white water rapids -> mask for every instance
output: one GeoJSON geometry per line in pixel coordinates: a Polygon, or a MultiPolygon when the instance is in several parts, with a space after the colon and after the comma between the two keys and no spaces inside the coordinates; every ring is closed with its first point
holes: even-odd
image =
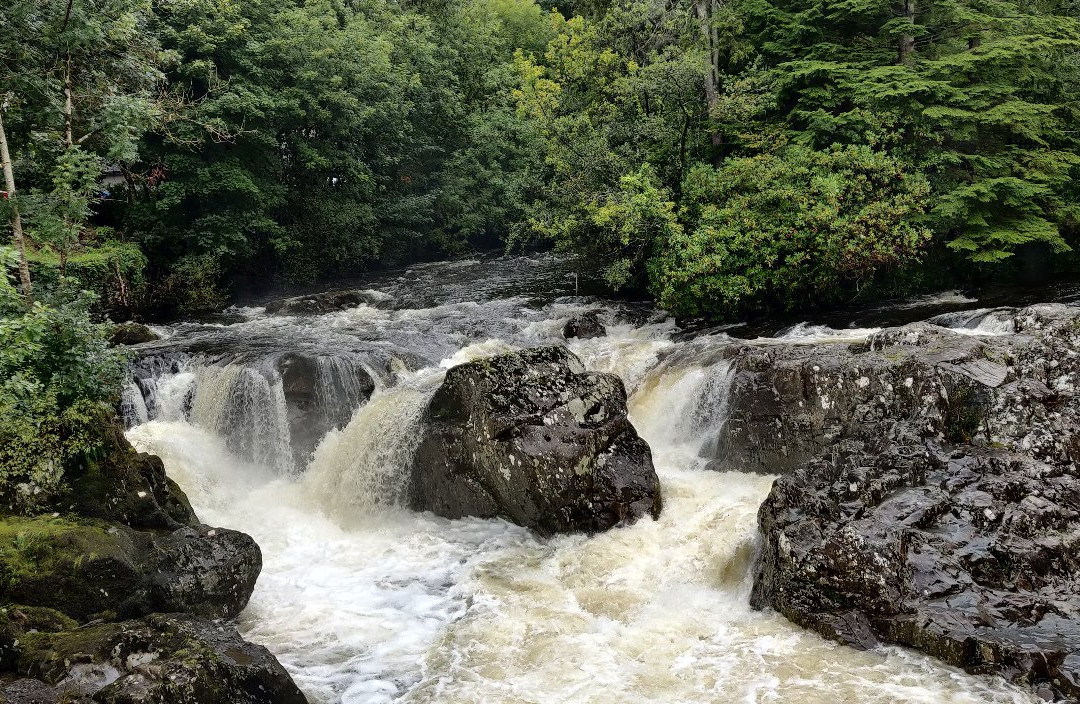
{"type": "MultiPolygon", "coordinates": [[[[310,329],[425,329],[451,317],[452,344],[440,349],[441,359],[416,371],[397,370],[392,381],[359,408],[346,428],[329,432],[300,476],[281,471],[289,458],[253,453],[257,461],[238,459],[215,424],[230,387],[219,376],[240,371],[175,370],[158,378],[155,395],[164,411],[128,433],[137,448],[160,455],[204,522],[248,532],[261,546],[265,565],[250,604],[239,620],[242,634],[273,651],[313,702],[359,704],[385,703],[520,704],[839,702],[1035,702],[1031,695],[995,679],[973,677],[909,651],[893,648],[862,652],[832,644],[772,613],[753,612],[747,604],[757,539],[756,510],[769,491],[772,478],[706,470],[710,432],[722,424],[731,369],[704,342],[677,342],[670,321],[611,323],[608,336],[570,344],[590,368],[620,374],[631,391],[631,419],[652,448],[664,495],[663,516],[600,535],[542,539],[500,520],[447,520],[399,508],[420,412],[449,365],[512,348],[558,341],[562,320],[583,305],[562,303],[527,312],[501,298],[470,308],[466,320],[499,320],[508,332],[495,338],[482,325],[470,335],[456,333],[463,319],[444,305],[404,310],[359,309],[294,323],[310,329]],[[699,344],[694,354],[669,354],[699,344]]],[[[272,389],[257,394],[266,418],[281,426],[279,400],[272,389]]],[[[261,317],[242,325],[273,327],[288,323],[261,317]]],[[[794,334],[809,345],[815,331],[804,326],[794,334]]]]}

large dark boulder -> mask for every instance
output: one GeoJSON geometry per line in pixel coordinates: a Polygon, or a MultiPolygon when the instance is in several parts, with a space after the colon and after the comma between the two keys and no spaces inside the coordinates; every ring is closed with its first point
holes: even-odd
{"type": "Polygon", "coordinates": [[[304,704],[307,700],[282,667],[265,648],[244,641],[230,623],[157,613],[144,619],[92,625],[58,632],[31,632],[23,635],[16,670],[25,677],[21,687],[42,697],[53,691],[61,697],[50,702],[86,701],[102,704],[304,704]]]}
{"type": "Polygon", "coordinates": [[[762,446],[747,464],[751,469],[784,471],[758,513],[764,539],[752,597],[754,606],[775,608],[793,621],[846,644],[867,648],[882,641],[914,647],[972,672],[997,674],[1035,687],[1043,696],[1080,700],[1080,474],[1076,464],[1080,423],[1080,311],[1062,306],[1036,306],[1015,315],[1016,335],[972,338],[923,324],[884,331],[859,346],[770,347],[772,370],[759,353],[738,352],[736,363],[743,377],[731,399],[741,423],[721,437],[730,447],[751,437],[762,446]],[[777,440],[771,442],[762,423],[770,423],[777,440]],[[749,390],[759,407],[737,396],[749,390]]]}
{"type": "Polygon", "coordinates": [[[901,424],[885,435],[867,431],[861,440],[845,440],[824,457],[779,480],[758,514],[765,541],[752,598],[754,606],[775,608],[792,621],[846,644],[867,648],[881,641],[913,647],[973,672],[998,674],[1075,701],[1080,697],[1080,479],[1075,471],[996,448],[944,449],[901,424]]]}
{"type": "Polygon", "coordinates": [[[129,346],[142,344],[159,340],[160,336],[152,331],[150,328],[140,323],[129,322],[115,325],[110,336],[110,343],[113,345],[124,345],[129,346]]]}
{"type": "Polygon", "coordinates": [[[162,461],[156,456],[137,452],[125,438],[122,427],[111,418],[103,418],[99,420],[100,432],[99,444],[95,451],[73,460],[65,470],[72,489],[55,507],[58,512],[119,523],[139,529],[174,530],[184,526],[198,525],[199,521],[182,491],[166,474],[162,461]]]}
{"type": "Polygon", "coordinates": [[[261,552],[253,540],[243,533],[204,526],[180,528],[172,532],[135,530],[127,526],[88,519],[46,518],[10,518],[0,521],[0,599],[32,606],[52,608],[80,621],[112,616],[131,617],[156,612],[186,612],[211,617],[235,617],[248,602],[261,567],[261,552]]]}
{"type": "Polygon", "coordinates": [[[881,331],[864,342],[804,345],[790,344],[748,344],[733,346],[727,352],[734,370],[728,415],[714,442],[718,469],[786,474],[865,426],[904,420],[931,436],[951,441],[974,441],[1030,449],[1034,457],[1067,461],[1078,455],[1073,438],[1080,438],[1080,408],[1060,402],[1064,391],[1071,397],[1080,361],[1075,358],[1080,345],[1077,308],[1042,304],[1015,313],[1015,336],[966,336],[932,324],[920,323],[881,331]]]}
{"type": "Polygon", "coordinates": [[[452,518],[465,516],[502,517],[545,534],[574,531],[597,532],[646,515],[657,516],[661,508],[660,488],[647,443],[641,439],[627,418],[626,395],[622,382],[611,374],[586,373],[579,359],[563,347],[545,347],[484,359],[452,368],[431,400],[423,416],[423,437],[415,458],[411,489],[412,507],[452,518]]]}

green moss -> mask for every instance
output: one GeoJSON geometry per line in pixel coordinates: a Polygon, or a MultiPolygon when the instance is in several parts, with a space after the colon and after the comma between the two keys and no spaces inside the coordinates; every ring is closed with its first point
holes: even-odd
{"type": "Polygon", "coordinates": [[[18,518],[9,516],[0,522],[0,599],[34,606],[54,608],[80,621],[102,616],[105,612],[134,606],[132,599],[140,599],[143,579],[138,561],[139,551],[131,539],[134,533],[94,520],[75,520],[59,517],[18,518]]]}
{"type": "Polygon", "coordinates": [[[117,549],[117,538],[108,533],[106,524],[90,521],[76,521],[59,517],[28,518],[20,517],[9,517],[0,522],[0,583],[10,587],[14,582],[46,573],[53,573],[67,564],[77,569],[103,555],[114,553],[117,549]]]}

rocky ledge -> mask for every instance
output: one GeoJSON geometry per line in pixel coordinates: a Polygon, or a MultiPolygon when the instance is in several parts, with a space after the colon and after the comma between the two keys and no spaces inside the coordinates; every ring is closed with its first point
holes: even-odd
{"type": "Polygon", "coordinates": [[[501,517],[544,534],[579,531],[596,532],[648,515],[657,517],[661,509],[661,493],[648,444],[640,438],[627,417],[626,393],[621,380],[610,374],[586,373],[580,361],[564,347],[541,347],[452,367],[422,416],[424,434],[415,459],[411,487],[411,506],[453,519],[464,516],[501,517]]]}
{"type": "Polygon", "coordinates": [[[243,641],[228,620],[239,614],[249,600],[262,565],[260,548],[245,534],[201,524],[181,490],[167,478],[159,458],[134,452],[113,420],[104,421],[102,450],[65,469],[71,491],[38,515],[0,515],[0,702],[106,702],[118,704],[301,703],[305,697],[268,650],[243,641]]]}
{"type": "Polygon", "coordinates": [[[885,330],[858,344],[746,346],[731,353],[735,369],[730,420],[720,433],[719,446],[734,468],[782,473],[758,514],[764,540],[752,597],[754,606],[774,608],[793,621],[840,642],[864,648],[883,642],[911,646],[973,672],[995,674],[1032,686],[1044,699],[1080,700],[1080,418],[1080,310],[1055,304],[1021,309],[1012,316],[1013,335],[967,336],[926,323],[885,330]]]}

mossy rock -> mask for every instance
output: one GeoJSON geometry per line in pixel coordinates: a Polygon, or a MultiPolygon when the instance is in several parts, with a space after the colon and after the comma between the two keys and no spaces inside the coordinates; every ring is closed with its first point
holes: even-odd
{"type": "Polygon", "coordinates": [[[10,604],[0,608],[0,670],[8,671],[15,668],[21,646],[27,633],[38,632],[58,632],[77,628],[78,624],[72,619],[53,609],[10,604]]]}
{"type": "Polygon", "coordinates": [[[59,633],[29,633],[17,665],[18,674],[36,678],[58,689],[62,697],[87,697],[102,704],[302,704],[307,701],[284,669],[265,648],[243,641],[233,626],[223,622],[199,620],[183,616],[157,614],[144,619],[96,625],[59,633]]]}
{"type": "Polygon", "coordinates": [[[61,512],[110,521],[117,521],[134,528],[169,529],[198,524],[198,520],[185,494],[166,474],[163,463],[158,457],[136,451],[123,434],[123,429],[114,417],[101,420],[101,449],[93,456],[87,457],[67,468],[71,491],[65,505],[56,507],[61,512]]]}
{"type": "Polygon", "coordinates": [[[159,340],[160,336],[155,333],[148,327],[138,323],[131,322],[115,325],[109,340],[112,345],[124,345],[129,346],[142,344],[159,340]]]}
{"type": "Polygon", "coordinates": [[[171,532],[137,530],[96,520],[54,517],[10,518],[0,521],[0,598],[13,602],[56,609],[81,622],[92,619],[140,616],[157,611],[179,611],[217,617],[236,615],[246,606],[261,567],[261,552],[251,538],[239,532],[204,527],[184,527],[171,532]]]}

